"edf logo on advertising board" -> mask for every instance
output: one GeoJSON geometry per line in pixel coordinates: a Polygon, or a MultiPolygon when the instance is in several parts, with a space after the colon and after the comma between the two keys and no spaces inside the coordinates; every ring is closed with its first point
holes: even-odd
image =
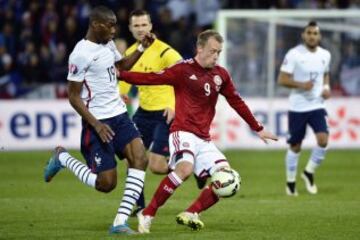
{"type": "Polygon", "coordinates": [[[81,123],[81,118],[70,105],[67,100],[29,100],[25,101],[21,100],[13,101],[0,101],[0,147],[5,150],[39,150],[52,149],[58,145],[73,149],[79,149],[80,145],[81,123]]]}
{"type": "Polygon", "coordinates": [[[76,113],[72,112],[61,112],[60,117],[56,116],[50,112],[37,112],[30,114],[23,112],[15,112],[10,118],[10,127],[11,133],[15,138],[24,139],[33,137],[42,138],[50,138],[59,132],[63,138],[68,138],[70,129],[76,127],[76,113]]]}

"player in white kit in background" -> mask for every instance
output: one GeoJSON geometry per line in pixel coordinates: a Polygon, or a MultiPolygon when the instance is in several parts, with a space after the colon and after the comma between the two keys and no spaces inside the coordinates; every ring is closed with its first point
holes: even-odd
{"type": "Polygon", "coordinates": [[[115,219],[110,229],[110,233],[117,234],[134,234],[135,232],[128,227],[127,220],[135,203],[143,189],[147,160],[145,156],[145,150],[139,133],[127,114],[125,105],[118,93],[117,76],[117,71],[130,69],[139,58],[146,47],[150,45],[153,40],[152,36],[147,36],[132,55],[123,58],[117,50],[113,41],[116,24],[116,16],[111,10],[103,6],[98,6],[92,10],[89,20],[89,27],[85,38],[79,41],[72,52],[69,58],[68,87],[70,103],[82,118],[81,152],[86,160],[87,166],[73,157],[63,147],[57,147],[54,152],[44,171],[45,182],[49,182],[63,167],[69,169],[83,183],[101,192],[110,192],[116,187],[117,181],[116,161],[115,154],[121,159],[126,157],[129,165],[128,174],[126,180],[124,194],[115,219]]]}
{"type": "Polygon", "coordinates": [[[306,126],[309,125],[315,133],[317,144],[313,149],[310,157],[304,171],[302,172],[301,177],[304,180],[307,191],[311,194],[316,194],[318,191],[314,181],[314,174],[316,169],[324,159],[328,142],[328,129],[326,119],[327,114],[324,105],[324,101],[330,97],[329,70],[331,55],[329,51],[319,46],[321,38],[320,30],[316,22],[311,20],[305,28],[302,34],[303,43],[289,50],[286,55],[281,67],[278,82],[282,86],[292,89],[289,97],[290,105],[288,116],[288,120],[289,136],[288,140],[289,148],[285,157],[287,185],[286,186],[286,193],[290,196],[298,196],[295,183],[299,156],[300,156],[301,146],[303,140],[306,132],[306,126]]]}

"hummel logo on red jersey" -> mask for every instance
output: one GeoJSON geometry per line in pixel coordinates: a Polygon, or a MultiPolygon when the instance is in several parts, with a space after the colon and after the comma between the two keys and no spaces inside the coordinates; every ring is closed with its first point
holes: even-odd
{"type": "Polygon", "coordinates": [[[195,76],[194,74],[190,76],[189,79],[194,80],[198,80],[198,77],[197,79],[196,74],[195,76]]]}

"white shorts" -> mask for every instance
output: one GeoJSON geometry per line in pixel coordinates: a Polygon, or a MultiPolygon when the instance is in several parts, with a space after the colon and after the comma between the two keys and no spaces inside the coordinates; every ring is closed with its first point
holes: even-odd
{"type": "Polygon", "coordinates": [[[199,177],[203,178],[211,176],[217,169],[224,167],[229,167],[229,163],[227,161],[225,157],[218,149],[213,142],[204,140],[189,132],[178,131],[170,134],[169,139],[170,155],[169,168],[174,170],[177,163],[184,161],[191,162],[194,166],[193,172],[199,177]],[[181,157],[182,153],[189,153],[183,158],[181,157]]]}

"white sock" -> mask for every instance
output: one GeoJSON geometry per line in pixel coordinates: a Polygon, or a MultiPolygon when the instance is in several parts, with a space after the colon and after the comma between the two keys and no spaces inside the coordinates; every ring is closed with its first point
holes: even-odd
{"type": "Polygon", "coordinates": [[[310,159],[309,159],[305,169],[308,172],[313,174],[318,166],[319,166],[324,159],[325,158],[326,150],[327,150],[326,147],[324,148],[318,146],[313,149],[311,154],[310,159]]]}
{"type": "Polygon", "coordinates": [[[80,161],[72,157],[69,153],[65,152],[63,152],[59,154],[59,159],[61,163],[61,165],[65,167],[74,173],[75,177],[76,175],[80,181],[86,184],[91,187],[95,188],[96,178],[97,180],[97,174],[92,173],[90,169],[84,164],[80,161]]]}
{"type": "Polygon", "coordinates": [[[297,169],[298,161],[300,154],[301,153],[296,153],[289,149],[288,148],[286,155],[285,164],[286,162],[286,176],[287,182],[295,182],[296,180],[297,169]]]}
{"type": "Polygon", "coordinates": [[[131,168],[129,168],[125,186],[124,194],[122,200],[118,209],[118,212],[114,220],[113,224],[114,226],[121,225],[126,223],[132,211],[133,207],[140,196],[141,193],[143,189],[145,177],[145,171],[137,169],[131,168]]]}

